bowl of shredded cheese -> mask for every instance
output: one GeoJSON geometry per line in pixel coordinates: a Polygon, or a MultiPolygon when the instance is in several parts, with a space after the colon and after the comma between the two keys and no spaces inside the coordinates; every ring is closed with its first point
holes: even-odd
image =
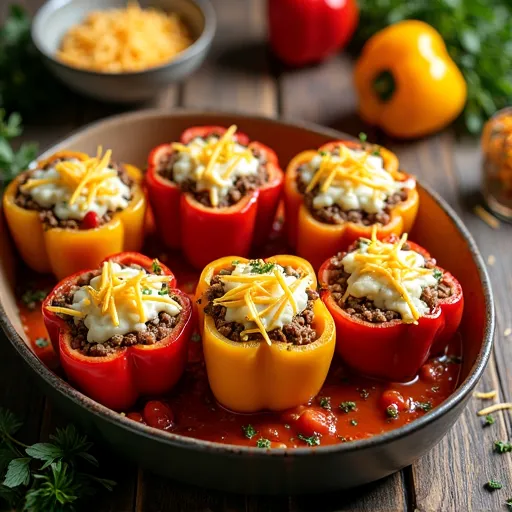
{"type": "Polygon", "coordinates": [[[214,10],[208,0],[143,0],[139,2],[132,0],[50,0],[36,14],[32,27],[32,39],[52,72],[71,88],[80,93],[105,101],[126,103],[148,100],[163,90],[171,83],[185,78],[201,65],[211,45],[216,25],[214,10]]]}

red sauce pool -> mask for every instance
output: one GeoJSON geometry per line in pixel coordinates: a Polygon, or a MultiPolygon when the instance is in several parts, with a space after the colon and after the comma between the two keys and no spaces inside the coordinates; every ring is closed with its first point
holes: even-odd
{"type": "MultiPolygon", "coordinates": [[[[284,413],[262,413],[247,415],[232,413],[217,404],[209,388],[203,359],[200,339],[196,334],[190,345],[188,366],[185,374],[169,397],[151,397],[141,403],[132,411],[126,411],[134,420],[148,423],[184,436],[229,444],[266,447],[291,447],[329,445],[370,437],[400,427],[422,416],[445,400],[456,389],[461,366],[461,341],[458,335],[449,343],[445,355],[428,360],[416,378],[407,383],[387,383],[352,374],[335,355],[327,380],[318,396],[308,404],[284,413]]],[[[57,359],[50,345],[42,342],[47,336],[42,319],[39,302],[32,311],[19,299],[20,316],[35,353],[52,369],[57,365],[57,359]]],[[[171,257],[149,246],[145,252],[169,265],[177,277],[180,288],[192,295],[199,274],[189,269],[180,257],[171,257]]],[[[49,289],[52,283],[48,278],[31,277],[31,288],[49,289]]],[[[260,257],[282,252],[275,241],[260,257]]],[[[23,281],[27,283],[27,271],[23,271],[23,281]]]]}

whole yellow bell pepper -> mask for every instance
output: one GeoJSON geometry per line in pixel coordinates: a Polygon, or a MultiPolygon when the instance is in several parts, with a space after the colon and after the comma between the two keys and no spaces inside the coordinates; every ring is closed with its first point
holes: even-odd
{"type": "Polygon", "coordinates": [[[454,120],[463,109],[467,95],[467,87],[461,72],[448,54],[444,41],[438,32],[428,24],[415,20],[406,20],[390,26],[377,33],[367,41],[356,64],[354,77],[359,100],[359,111],[362,119],[371,124],[379,126],[390,135],[401,138],[416,138],[438,131],[454,120]]]}
{"type": "MultiPolygon", "coordinates": [[[[109,255],[124,251],[139,251],[142,245],[144,232],[144,221],[146,209],[146,200],[140,185],[142,174],[140,170],[130,165],[125,165],[126,171],[134,181],[132,198],[127,208],[113,214],[111,220],[97,228],[76,230],[63,228],[49,228],[41,222],[38,211],[21,208],[14,202],[20,185],[25,179],[26,171],[11,182],[4,193],[3,202],[4,214],[14,242],[21,256],[28,266],[38,272],[45,273],[52,272],[59,280],[81,270],[96,267],[109,255]]],[[[87,154],[68,151],[61,151],[38,163],[38,167],[42,168],[58,158],[75,158],[83,161],[88,158],[87,154]]]]}
{"type": "MultiPolygon", "coordinates": [[[[263,341],[236,342],[224,337],[217,329],[213,318],[202,311],[208,302],[205,293],[209,287],[212,278],[222,269],[231,268],[234,259],[244,264],[248,259],[232,256],[216,260],[203,269],[196,291],[196,296],[199,306],[199,318],[203,342],[203,349],[210,386],[217,400],[230,410],[245,413],[267,410],[284,410],[306,403],[319,392],[326,378],[334,352],[335,342],[335,331],[333,319],[320,299],[316,300],[313,307],[314,317],[313,325],[319,337],[311,344],[300,346],[285,343],[274,343],[270,345],[263,341]]],[[[307,261],[295,256],[281,255],[266,260],[285,266],[289,265],[311,276],[311,288],[316,289],[317,282],[315,274],[311,266],[307,261]]]]}

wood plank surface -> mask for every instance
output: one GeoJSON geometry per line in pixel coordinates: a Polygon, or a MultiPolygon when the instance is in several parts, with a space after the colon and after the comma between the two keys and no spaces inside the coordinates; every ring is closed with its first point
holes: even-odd
{"type": "MultiPolygon", "coordinates": [[[[473,141],[457,141],[449,131],[427,139],[405,144],[387,140],[361,122],[356,115],[356,97],[352,83],[352,62],[347,55],[339,55],[318,66],[300,70],[289,70],[279,65],[269,56],[265,41],[266,34],[264,1],[260,0],[213,0],[218,18],[218,31],[212,51],[203,67],[182,84],[173,85],[151,102],[131,108],[154,107],[164,109],[183,106],[194,109],[214,109],[245,112],[317,122],[355,135],[364,130],[369,134],[369,139],[385,143],[398,154],[404,169],[410,170],[441,193],[462,218],[474,236],[485,258],[494,255],[495,263],[488,268],[493,284],[496,301],[498,326],[495,352],[479,388],[485,390],[498,388],[501,400],[512,400],[512,373],[506,362],[512,360],[512,336],[504,337],[505,328],[512,327],[512,226],[502,225],[498,231],[493,231],[472,213],[472,207],[481,201],[477,193],[480,179],[479,148],[473,141]]],[[[115,491],[103,497],[94,510],[151,512],[164,511],[240,511],[255,512],[288,510],[292,512],[312,511],[503,510],[504,500],[512,496],[512,486],[490,494],[482,486],[490,477],[508,481],[512,472],[511,454],[499,455],[492,453],[492,443],[498,439],[507,440],[511,428],[510,415],[498,413],[496,425],[483,429],[475,413],[483,404],[474,398],[460,419],[441,443],[411,467],[379,482],[350,491],[302,497],[248,497],[207,490],[167,480],[118,461],[107,453],[102,453],[103,470],[120,482],[115,491]]],[[[66,419],[56,414],[28,378],[22,364],[6,342],[0,344],[0,405],[12,409],[25,421],[21,435],[28,441],[45,440],[55,427],[66,423],[66,419]]],[[[108,105],[73,95],[51,118],[43,119],[27,126],[23,139],[38,140],[43,149],[80,125],[126,110],[124,106],[108,105]]],[[[22,4],[32,13],[42,4],[43,0],[23,0],[22,4]]],[[[0,21],[5,14],[7,2],[0,2],[0,21]]]]}

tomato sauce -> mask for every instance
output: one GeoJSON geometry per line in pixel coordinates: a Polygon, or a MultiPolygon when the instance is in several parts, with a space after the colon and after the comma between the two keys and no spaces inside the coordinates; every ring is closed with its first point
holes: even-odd
{"type": "MultiPolygon", "coordinates": [[[[282,413],[265,412],[247,415],[230,412],[216,402],[209,388],[202,352],[200,336],[196,333],[190,344],[188,365],[184,376],[169,396],[147,398],[126,414],[133,420],[185,436],[221,443],[269,448],[298,447],[328,445],[366,438],[400,427],[422,416],[445,400],[456,388],[461,368],[462,344],[458,335],[449,343],[444,355],[430,359],[414,379],[406,383],[388,383],[355,375],[335,356],[327,379],[320,393],[310,403],[282,413]]],[[[40,310],[40,303],[28,306],[21,298],[28,288],[20,291],[18,303],[22,322],[34,352],[51,368],[57,367],[57,358],[49,343],[42,343],[43,338],[48,340],[40,310]]],[[[175,273],[180,289],[193,295],[199,274],[188,266],[180,255],[168,255],[151,242],[144,252],[151,257],[157,257],[175,273]]],[[[34,277],[23,269],[23,282],[31,281],[31,288],[50,289],[53,282],[46,277],[34,277]]],[[[264,257],[285,252],[279,239],[275,238],[267,248],[256,256],[264,257]]]]}

